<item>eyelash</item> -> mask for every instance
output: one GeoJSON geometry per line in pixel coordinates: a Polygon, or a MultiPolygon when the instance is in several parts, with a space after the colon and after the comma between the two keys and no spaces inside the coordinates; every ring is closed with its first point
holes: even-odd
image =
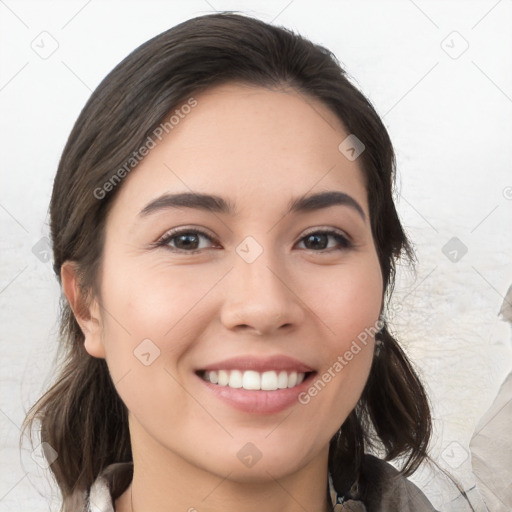
{"type": "MultiPolygon", "coordinates": [[[[197,234],[203,236],[213,242],[212,236],[201,230],[196,228],[178,228],[168,232],[159,240],[153,245],[157,247],[163,247],[175,253],[186,254],[195,254],[200,252],[205,249],[197,249],[189,251],[180,249],[173,248],[168,245],[171,240],[181,235],[188,234],[197,234]]],[[[318,229],[305,234],[300,240],[300,242],[312,235],[328,235],[333,237],[337,241],[340,246],[338,250],[349,250],[354,248],[354,245],[350,239],[337,231],[324,229],[318,229]]],[[[333,248],[316,251],[312,249],[304,249],[318,253],[332,252],[333,248]]]]}

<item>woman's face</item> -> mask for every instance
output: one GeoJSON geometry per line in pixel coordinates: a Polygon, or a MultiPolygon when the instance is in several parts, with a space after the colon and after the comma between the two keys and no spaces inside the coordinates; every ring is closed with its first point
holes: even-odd
{"type": "Polygon", "coordinates": [[[242,481],[284,476],[320,459],[326,465],[329,441],[355,406],[367,381],[373,355],[375,326],[382,306],[382,278],[370,227],[365,181],[358,160],[348,159],[338,147],[348,135],[329,108],[290,89],[278,91],[233,84],[216,87],[195,97],[195,107],[180,110],[179,121],[125,179],[108,217],[96,313],[99,329],[86,335],[86,349],[95,357],[105,357],[117,390],[128,409],[134,456],[152,465],[173,463],[242,481]]]}

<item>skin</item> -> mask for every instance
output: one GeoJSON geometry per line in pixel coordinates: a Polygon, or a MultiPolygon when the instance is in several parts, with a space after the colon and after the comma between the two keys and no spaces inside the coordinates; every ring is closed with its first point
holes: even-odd
{"type": "Polygon", "coordinates": [[[63,288],[85,335],[85,348],[92,357],[106,358],[116,389],[127,407],[135,470],[132,484],[116,503],[116,511],[131,512],[131,492],[134,512],[154,511],[250,511],[256,507],[266,511],[327,510],[327,466],[329,441],[355,406],[369,376],[374,346],[374,338],[306,405],[298,403],[276,414],[254,414],[240,411],[214,397],[193,372],[200,367],[237,355],[289,355],[309,365],[322,375],[365,329],[375,325],[381,312],[383,283],[370,225],[364,176],[357,160],[349,161],[337,148],[348,134],[333,112],[321,103],[290,89],[271,89],[229,83],[195,96],[198,104],[125,179],[107,219],[105,244],[99,280],[100,291],[83,314],[73,262],[66,262],[62,269],[63,288]],[[234,216],[184,208],[162,210],[140,218],[139,211],[162,194],[192,191],[216,194],[235,204],[239,212],[234,216]],[[364,221],[355,209],[341,205],[313,211],[284,215],[290,199],[330,189],[345,192],[358,202],[367,217],[364,221]],[[170,229],[180,227],[205,229],[212,239],[201,237],[198,254],[174,253],[171,248],[184,247],[177,236],[165,247],[152,247],[170,229]],[[352,239],[355,247],[346,249],[331,237],[306,246],[305,235],[329,227],[352,239]],[[235,251],[246,236],[252,236],[264,252],[250,264],[235,251]],[[143,339],[151,339],[161,354],[147,367],[133,353],[143,339]],[[257,447],[262,457],[253,467],[246,467],[236,455],[248,441],[257,447]]]}

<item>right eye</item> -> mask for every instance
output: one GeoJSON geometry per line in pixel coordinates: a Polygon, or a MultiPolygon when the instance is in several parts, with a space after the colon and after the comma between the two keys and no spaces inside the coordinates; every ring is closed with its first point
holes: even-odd
{"type": "Polygon", "coordinates": [[[166,248],[174,252],[191,254],[199,252],[207,247],[201,246],[201,239],[206,239],[212,241],[212,238],[206,233],[198,229],[182,228],[176,229],[167,232],[156,244],[157,246],[166,248]]]}

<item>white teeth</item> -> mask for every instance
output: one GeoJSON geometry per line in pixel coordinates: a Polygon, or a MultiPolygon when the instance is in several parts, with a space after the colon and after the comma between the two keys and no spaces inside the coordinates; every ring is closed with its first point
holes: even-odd
{"type": "Polygon", "coordinates": [[[275,371],[267,371],[262,374],[261,379],[261,389],[264,390],[274,390],[278,389],[278,379],[277,375],[275,371]]]}
{"type": "Polygon", "coordinates": [[[233,370],[230,372],[230,376],[228,386],[232,388],[242,388],[243,386],[243,376],[241,371],[237,370],[233,370]]]}
{"type": "Polygon", "coordinates": [[[284,389],[288,387],[288,376],[286,371],[282,371],[279,373],[278,380],[278,388],[280,389],[284,389]]]}
{"type": "Polygon", "coordinates": [[[243,372],[239,370],[219,370],[217,371],[206,371],[203,376],[204,380],[220,386],[227,386],[233,388],[242,388],[248,390],[262,390],[271,391],[281,389],[292,388],[302,383],[305,377],[305,373],[281,371],[278,373],[275,371],[268,371],[260,373],[252,370],[248,370],[243,372]]]}
{"type": "MultiPolygon", "coordinates": [[[[218,385],[223,386],[227,386],[229,382],[229,374],[227,371],[223,370],[219,370],[218,375],[218,385]]],[[[210,377],[209,376],[208,374],[212,372],[206,372],[206,376],[210,377]]],[[[212,378],[207,379],[211,382],[214,382],[210,379],[212,378]]]]}
{"type": "MultiPolygon", "coordinates": [[[[254,371],[245,371],[243,374],[242,385],[243,389],[256,390],[260,389],[261,379],[259,373],[254,371]]],[[[230,386],[231,384],[231,378],[230,380],[230,386]]]]}

